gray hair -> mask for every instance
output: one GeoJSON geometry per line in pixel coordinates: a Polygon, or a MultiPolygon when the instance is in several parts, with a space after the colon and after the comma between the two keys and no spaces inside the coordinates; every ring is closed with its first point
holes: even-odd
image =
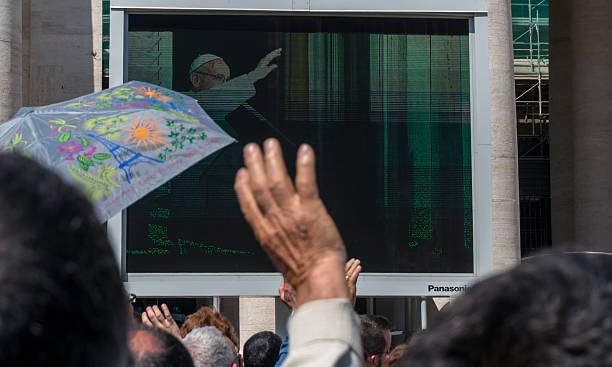
{"type": "Polygon", "coordinates": [[[195,367],[230,367],[236,358],[236,353],[220,331],[216,328],[208,325],[207,327],[195,328],[184,337],[183,342],[191,354],[195,367]]]}

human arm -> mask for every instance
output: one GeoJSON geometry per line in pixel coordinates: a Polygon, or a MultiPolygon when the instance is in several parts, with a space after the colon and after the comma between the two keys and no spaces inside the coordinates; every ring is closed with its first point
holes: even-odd
{"type": "Polygon", "coordinates": [[[333,298],[313,301],[302,305],[294,314],[290,320],[288,329],[289,333],[289,354],[282,367],[326,366],[345,367],[362,367],[363,361],[359,320],[348,299],[333,298]]]}
{"type": "Polygon", "coordinates": [[[257,144],[249,144],[244,148],[246,168],[238,170],[235,187],[243,214],[253,229],[256,237],[278,270],[285,275],[288,282],[295,288],[297,295],[297,307],[311,300],[349,297],[344,271],[346,252],[343,242],[335,225],[319,197],[315,174],[315,157],[312,148],[305,144],[299,148],[297,160],[297,173],[294,186],[288,175],[283,159],[280,145],[276,139],[268,139],[265,143],[265,158],[257,144]]]}
{"type": "MultiPolygon", "coordinates": [[[[360,261],[355,259],[350,259],[345,266],[345,276],[349,290],[351,302],[351,306],[354,307],[356,298],[356,285],[357,279],[361,270],[360,261]]],[[[279,290],[280,299],[285,303],[290,310],[294,310],[296,305],[295,295],[295,291],[291,285],[283,278],[279,290]]],[[[281,345],[279,353],[279,358],[274,367],[280,367],[284,362],[288,355],[289,349],[289,338],[285,337],[281,345]]],[[[293,333],[298,333],[302,332],[301,328],[307,328],[311,326],[307,316],[299,316],[293,323],[299,323],[292,327],[296,329],[293,333]],[[305,325],[300,327],[300,318],[304,319],[305,325]]],[[[324,346],[322,351],[317,351],[316,354],[322,356],[322,353],[334,353],[334,349],[328,346],[324,346]]],[[[324,314],[331,314],[332,318],[331,322],[338,322],[332,310],[325,310],[324,314]]],[[[326,328],[327,337],[332,336],[335,330],[330,331],[326,328]]],[[[337,326],[338,329],[350,329],[350,326],[337,326]]],[[[292,360],[296,358],[295,354],[292,354],[292,360]]],[[[351,323],[350,318],[344,322],[351,323]]],[[[319,327],[328,323],[323,322],[319,327]]],[[[326,305],[321,305],[318,307],[323,307],[326,305]]],[[[308,353],[313,352],[309,349],[308,353]]],[[[329,362],[330,358],[326,357],[329,362]]],[[[298,353],[303,353],[298,350],[298,353]]],[[[335,358],[331,357],[331,360],[335,358]]]]}
{"type": "Polygon", "coordinates": [[[298,150],[296,179],[293,183],[287,173],[279,143],[274,139],[269,139],[264,143],[265,150],[263,154],[256,144],[248,144],[244,150],[246,168],[238,170],[235,186],[241,209],[262,247],[278,270],[284,274],[288,282],[295,288],[297,295],[297,308],[289,324],[290,350],[284,366],[361,366],[362,360],[358,321],[350,303],[345,271],[346,250],[336,227],[319,197],[315,173],[315,156],[311,147],[304,145],[298,150]]]}
{"type": "Polygon", "coordinates": [[[289,349],[289,339],[287,335],[282,341],[279,352],[279,358],[275,365],[275,367],[280,367],[284,362],[288,355],[289,349]]]}

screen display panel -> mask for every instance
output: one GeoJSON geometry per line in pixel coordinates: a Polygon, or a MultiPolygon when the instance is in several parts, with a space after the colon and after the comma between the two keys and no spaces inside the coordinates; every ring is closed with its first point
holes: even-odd
{"type": "Polygon", "coordinates": [[[235,173],[242,165],[242,147],[249,142],[262,143],[267,137],[275,137],[281,142],[290,174],[294,176],[297,147],[304,142],[313,146],[317,155],[317,171],[320,194],[343,237],[349,256],[359,258],[366,273],[473,273],[473,249],[469,29],[467,19],[222,15],[130,15],[127,42],[127,79],[154,83],[192,96],[223,129],[239,141],[200,162],[127,209],[127,273],[166,273],[271,272],[275,271],[241,214],[233,188],[235,173]]]}

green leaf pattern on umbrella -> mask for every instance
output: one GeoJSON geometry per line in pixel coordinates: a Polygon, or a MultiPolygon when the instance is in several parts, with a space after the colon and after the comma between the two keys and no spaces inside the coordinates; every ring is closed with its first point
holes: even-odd
{"type": "Polygon", "coordinates": [[[71,137],[71,131],[67,131],[63,133],[58,137],[58,141],[62,143],[65,143],[69,141],[71,137]]]}
{"type": "Polygon", "coordinates": [[[67,121],[63,119],[57,118],[59,119],[53,119],[49,120],[51,128],[56,130],[58,133],[62,133],[64,130],[69,129],[73,129],[77,128],[77,125],[72,122],[78,120],[78,118],[74,118],[67,121]]]}
{"type": "Polygon", "coordinates": [[[0,152],[20,152],[27,146],[28,142],[24,139],[23,134],[21,130],[19,130],[19,131],[15,133],[14,137],[10,140],[8,145],[6,146],[1,146],[0,148],[0,152]]]}
{"type": "Polygon", "coordinates": [[[197,135],[197,130],[193,128],[186,129],[183,124],[176,125],[174,121],[167,121],[166,126],[171,129],[168,137],[171,139],[170,146],[166,146],[160,154],[159,152],[159,158],[162,160],[166,160],[167,154],[181,150],[185,148],[186,144],[192,144],[199,139],[199,140],[203,140],[206,138],[206,134],[203,132],[197,135]]]}
{"type": "Polygon", "coordinates": [[[112,156],[111,154],[103,153],[97,153],[93,155],[94,158],[98,160],[105,160],[111,158],[112,156]]]}
{"type": "Polygon", "coordinates": [[[118,130],[124,127],[125,122],[129,121],[129,117],[121,115],[122,116],[102,116],[95,118],[87,120],[83,126],[84,130],[93,131],[98,135],[105,135],[105,138],[112,140],[117,140],[122,136],[118,130]]]}
{"type": "Polygon", "coordinates": [[[97,177],[74,166],[68,166],[68,170],[77,181],[81,182],[84,186],[84,191],[87,197],[94,202],[100,197],[106,195],[110,195],[119,185],[113,180],[113,176],[118,175],[118,170],[108,166],[103,166],[98,169],[97,177]]]}
{"type": "Polygon", "coordinates": [[[89,157],[81,155],[77,156],[77,161],[79,162],[80,168],[86,171],[88,171],[89,168],[95,165],[94,161],[89,157]]]}

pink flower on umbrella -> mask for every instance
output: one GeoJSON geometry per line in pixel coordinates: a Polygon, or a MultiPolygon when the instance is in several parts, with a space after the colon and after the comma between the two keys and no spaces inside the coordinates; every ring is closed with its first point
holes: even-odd
{"type": "Polygon", "coordinates": [[[81,144],[70,141],[69,141],[58,147],[59,151],[64,152],[70,154],[78,154],[83,148],[81,144]]]}
{"type": "Polygon", "coordinates": [[[96,147],[92,145],[91,145],[86,148],[85,147],[84,156],[92,156],[96,151],[96,147]]]}

